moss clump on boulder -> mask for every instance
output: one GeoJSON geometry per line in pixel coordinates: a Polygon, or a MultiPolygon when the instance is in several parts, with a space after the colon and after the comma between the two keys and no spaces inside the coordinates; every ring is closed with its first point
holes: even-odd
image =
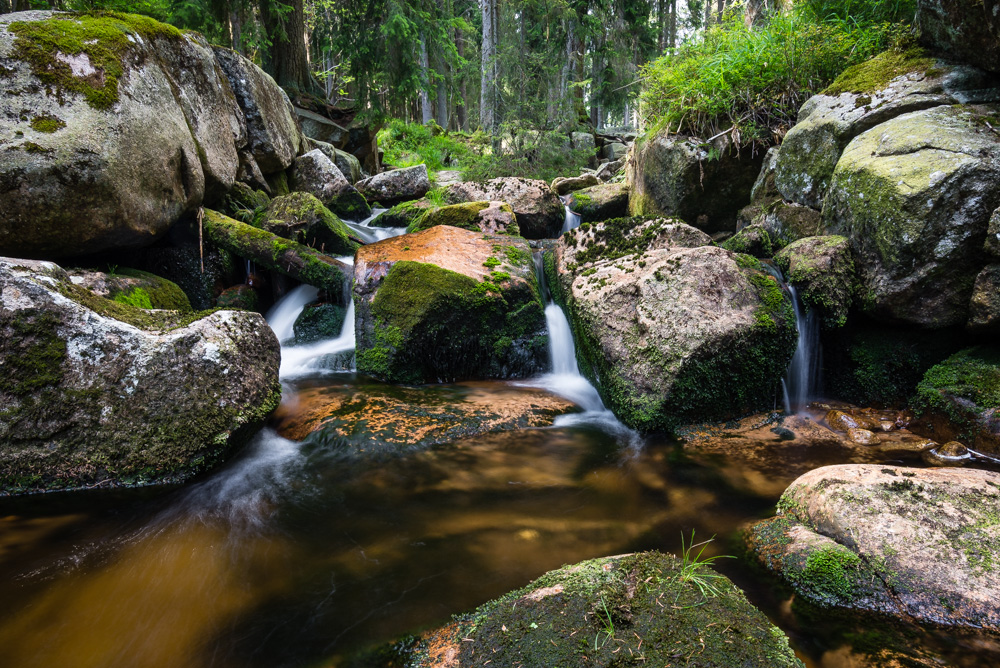
{"type": "Polygon", "coordinates": [[[697,666],[718,668],[738,666],[798,667],[802,665],[789,647],[787,637],[746,600],[742,592],[720,575],[701,565],[686,573],[680,559],[652,552],[594,559],[551,571],[524,587],[481,606],[473,612],[455,617],[451,624],[424,635],[418,642],[402,647],[405,665],[426,667],[442,665],[443,656],[454,656],[455,665],[524,666],[578,666],[585,655],[587,665],[609,668],[630,665],[671,666],[684,657],[697,657],[697,666]],[[717,596],[701,591],[695,581],[709,580],[718,591],[717,596]]]}
{"type": "Polygon", "coordinates": [[[478,201],[449,205],[429,210],[424,213],[407,228],[408,233],[418,232],[439,225],[447,225],[473,231],[479,231],[491,234],[502,234],[514,236],[521,236],[514,212],[508,204],[501,202],[478,201]]]}
{"type": "Polygon", "coordinates": [[[125,70],[124,61],[135,46],[137,37],[152,40],[157,38],[180,39],[182,33],[176,28],[144,16],[111,12],[57,14],[42,21],[12,22],[7,29],[17,37],[10,57],[29,63],[35,76],[55,93],[69,92],[81,94],[94,109],[109,110],[118,100],[118,83],[125,70]],[[80,71],[91,70],[89,76],[78,76],[73,67],[80,71]]]}
{"type": "Polygon", "coordinates": [[[44,133],[53,133],[61,129],[66,127],[66,123],[57,117],[48,115],[39,115],[31,119],[30,126],[35,130],[44,133]]]}
{"type": "Polygon", "coordinates": [[[958,439],[976,448],[1000,455],[1000,349],[993,346],[979,346],[960,351],[928,370],[918,386],[911,405],[922,414],[921,419],[932,427],[939,442],[958,439]]]}
{"type": "Polygon", "coordinates": [[[580,215],[582,222],[597,222],[620,217],[628,216],[629,186],[624,183],[610,183],[597,185],[573,192],[570,196],[568,204],[570,210],[580,215]]]}
{"type": "Polygon", "coordinates": [[[803,302],[809,309],[817,309],[821,315],[824,328],[842,327],[846,322],[856,284],[853,259],[849,240],[845,237],[832,235],[830,236],[808,237],[794,242],[774,256],[775,262],[784,273],[787,281],[801,290],[800,295],[803,302]]]}
{"type": "Polygon", "coordinates": [[[408,227],[428,211],[434,209],[436,205],[424,198],[422,199],[398,204],[380,214],[368,224],[373,227],[408,227]]]}
{"type": "Polygon", "coordinates": [[[867,61],[849,67],[837,77],[832,84],[822,91],[823,95],[835,96],[844,93],[862,94],[873,93],[883,89],[894,79],[900,76],[916,72],[925,73],[934,67],[935,61],[919,47],[912,46],[904,50],[890,49],[867,61]]]}
{"type": "Polygon", "coordinates": [[[771,258],[775,251],[775,244],[766,228],[760,224],[753,224],[740,230],[733,236],[721,243],[721,247],[732,252],[750,255],[760,259],[771,258]]]}
{"type": "Polygon", "coordinates": [[[350,229],[314,196],[304,192],[295,192],[272,199],[263,216],[260,217],[258,226],[279,236],[310,246],[330,255],[353,255],[361,244],[351,239],[350,229]]]}

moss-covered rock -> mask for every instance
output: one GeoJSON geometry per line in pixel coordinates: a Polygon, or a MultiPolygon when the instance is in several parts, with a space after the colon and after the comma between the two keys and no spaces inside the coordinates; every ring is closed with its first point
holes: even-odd
{"type": "Polygon", "coordinates": [[[970,302],[968,327],[970,331],[978,333],[1000,333],[1000,265],[994,264],[985,266],[976,278],[970,302]]]}
{"type": "Polygon", "coordinates": [[[216,304],[218,308],[227,309],[236,309],[248,311],[258,311],[260,302],[258,293],[250,286],[245,284],[241,284],[226,289],[217,297],[216,304]]]}
{"type": "Polygon", "coordinates": [[[920,383],[911,404],[918,413],[920,419],[913,429],[919,433],[933,434],[939,442],[959,440],[976,449],[1000,456],[1000,350],[994,346],[980,346],[961,351],[929,369],[920,383]]]}
{"type": "Polygon", "coordinates": [[[238,181],[223,200],[223,212],[232,217],[245,223],[252,224],[259,218],[270,203],[271,199],[263,190],[255,189],[244,183],[238,181]]]}
{"type": "Polygon", "coordinates": [[[415,383],[461,379],[524,377],[544,370],[547,353],[543,307],[528,245],[520,238],[474,232],[446,226],[437,226],[424,231],[390,239],[362,247],[355,258],[354,295],[357,312],[357,365],[359,372],[392,382],[415,383]]]}
{"type": "Polygon", "coordinates": [[[72,282],[69,275],[53,264],[0,258],[0,490],[0,494],[101,485],[132,485],[182,480],[217,463],[254,432],[281,398],[277,375],[280,353],[275,337],[260,315],[227,311],[192,313],[149,311],[103,298],[72,282]]]}
{"type": "Polygon", "coordinates": [[[976,627],[995,633],[1000,630],[1000,580],[996,575],[1000,559],[1000,475],[982,470],[916,469],[871,464],[828,466],[810,471],[793,482],[779,500],[777,517],[754,525],[747,533],[748,544],[766,567],[780,575],[801,596],[821,606],[866,610],[935,625],[976,627]]]}
{"type": "Polygon", "coordinates": [[[1000,202],[1000,192],[994,186],[1000,176],[1000,143],[987,126],[983,113],[998,113],[992,105],[977,108],[942,106],[898,116],[858,136],[848,145],[838,163],[822,215],[830,231],[850,237],[861,282],[861,306],[866,312],[880,319],[932,328],[966,323],[974,280],[983,265],[982,246],[991,214],[1000,202]]]}
{"type": "Polygon", "coordinates": [[[627,162],[627,181],[630,187],[629,213],[650,217],[675,216],[707,232],[735,231],[737,212],[749,203],[751,190],[763,163],[764,153],[747,150],[741,152],[730,146],[705,146],[700,141],[663,132],[636,144],[635,157],[627,162]]]}
{"type": "Polygon", "coordinates": [[[609,183],[589,187],[573,192],[568,202],[569,209],[580,215],[581,223],[598,222],[610,219],[628,216],[629,187],[624,183],[609,183]]]}
{"type": "Polygon", "coordinates": [[[502,234],[514,236],[521,236],[515,215],[509,204],[502,202],[484,202],[469,202],[445,206],[428,210],[407,228],[407,232],[413,233],[439,225],[446,225],[474,231],[479,231],[489,234],[502,234]]]}
{"type": "Polygon", "coordinates": [[[920,41],[930,49],[943,53],[959,61],[966,62],[993,72],[1000,72],[1000,20],[998,16],[998,6],[994,0],[919,0],[916,22],[920,30],[920,41]]]}
{"type": "Polygon", "coordinates": [[[804,238],[792,243],[774,256],[775,262],[784,273],[787,281],[799,289],[802,301],[809,309],[817,309],[821,315],[824,328],[839,328],[846,323],[856,284],[853,259],[848,238],[833,235],[804,238]]]}
{"type": "Polygon", "coordinates": [[[438,207],[426,198],[398,204],[380,214],[368,223],[371,227],[391,228],[408,227],[428,211],[438,207]]]}
{"type": "Polygon", "coordinates": [[[621,219],[594,225],[585,224],[565,234],[556,249],[550,271],[557,298],[567,303],[582,372],[593,381],[605,402],[623,422],[644,432],[670,430],[683,423],[726,418],[773,405],[775,390],[796,346],[793,306],[776,280],[767,274],[755,258],[704,245],[711,241],[704,233],[677,221],[643,221],[639,219],[621,219]]]}
{"type": "Polygon", "coordinates": [[[350,229],[314,196],[303,192],[296,192],[273,199],[260,219],[258,226],[277,235],[320,250],[329,255],[342,256],[347,255],[352,256],[361,244],[351,239],[350,229]]]}
{"type": "Polygon", "coordinates": [[[192,311],[191,305],[183,290],[174,283],[151,273],[135,269],[114,267],[109,273],[83,270],[72,270],[68,272],[73,283],[89,290],[102,297],[139,308],[172,310],[186,312],[192,311]]]}
{"type": "Polygon", "coordinates": [[[684,657],[696,657],[697,666],[723,668],[737,666],[802,667],[789,646],[787,638],[760,613],[732,583],[706,566],[686,566],[677,557],[649,552],[594,559],[551,571],[521,589],[509,593],[466,614],[456,616],[450,624],[425,634],[418,641],[396,646],[397,663],[370,663],[365,665],[401,665],[426,668],[445,666],[577,666],[585,656],[587,665],[606,667],[640,665],[671,666],[684,657]],[[713,586],[709,591],[699,587],[703,582],[713,586]]]}
{"type": "Polygon", "coordinates": [[[721,247],[732,252],[750,255],[760,259],[768,259],[774,256],[776,249],[776,245],[766,227],[761,224],[752,224],[741,229],[734,235],[720,244],[721,247]]]}
{"type": "Polygon", "coordinates": [[[842,153],[853,138],[902,114],[960,102],[997,100],[998,92],[982,73],[968,68],[937,62],[917,47],[904,52],[890,50],[866,62],[847,69],[825,92],[808,99],[799,112],[798,122],[785,136],[775,162],[773,183],[786,201],[820,209],[832,182],[833,174],[842,153]]]}
{"type": "Polygon", "coordinates": [[[324,302],[320,302],[306,305],[293,324],[293,328],[296,344],[300,345],[314,342],[318,340],[336,338],[340,334],[344,324],[346,309],[342,305],[324,302]]]}
{"type": "Polygon", "coordinates": [[[563,196],[575,191],[595,186],[601,183],[600,179],[593,173],[587,173],[576,177],[558,177],[551,182],[550,187],[557,195],[563,196]]]}
{"type": "Polygon", "coordinates": [[[564,207],[557,196],[544,181],[510,177],[505,177],[490,180],[484,183],[464,182],[452,184],[445,189],[444,198],[446,202],[452,204],[476,201],[501,201],[509,204],[515,215],[522,234],[529,239],[553,238],[558,235],[563,225],[565,217],[564,207]]]}
{"type": "Polygon", "coordinates": [[[363,220],[370,216],[371,211],[367,201],[347,180],[334,163],[317,148],[295,159],[290,175],[290,185],[295,190],[312,194],[334,213],[343,218],[354,221],[363,220]]]}

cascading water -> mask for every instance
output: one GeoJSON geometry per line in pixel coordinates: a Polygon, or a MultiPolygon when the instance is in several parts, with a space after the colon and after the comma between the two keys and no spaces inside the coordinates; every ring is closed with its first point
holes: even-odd
{"type": "Polygon", "coordinates": [[[365,243],[372,243],[403,234],[407,230],[404,228],[389,228],[371,227],[370,223],[387,209],[372,209],[371,215],[367,218],[359,222],[347,220],[342,221],[365,243]]]}
{"type": "Polygon", "coordinates": [[[804,315],[800,300],[794,287],[788,284],[787,288],[793,300],[796,323],[798,334],[797,346],[782,383],[784,398],[784,407],[787,414],[803,411],[811,399],[818,394],[822,359],[819,332],[819,318],[815,309],[809,309],[804,315]]]}
{"type": "Polygon", "coordinates": [[[305,305],[315,300],[318,294],[318,289],[308,285],[300,285],[292,290],[280,299],[270,310],[266,316],[267,323],[275,333],[280,343],[284,344],[294,336],[293,324],[303,309],[305,305]]]}
{"type": "Polygon", "coordinates": [[[574,212],[570,209],[569,204],[570,195],[560,197],[564,205],[565,215],[562,231],[564,233],[579,226],[581,222],[581,218],[580,214],[574,212]]]}

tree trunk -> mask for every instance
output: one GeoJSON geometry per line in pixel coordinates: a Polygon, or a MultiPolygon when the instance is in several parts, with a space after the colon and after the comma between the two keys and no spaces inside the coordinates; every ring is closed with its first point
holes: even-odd
{"type": "Polygon", "coordinates": [[[306,36],[303,6],[303,0],[289,0],[291,9],[283,19],[279,19],[270,11],[269,0],[261,0],[260,4],[262,23],[266,26],[275,25],[275,21],[280,21],[281,26],[268,32],[272,42],[269,51],[269,66],[270,72],[280,86],[296,91],[318,95],[322,95],[322,90],[310,72],[306,48],[306,36]]]}
{"type": "Polygon", "coordinates": [[[670,0],[669,26],[668,47],[672,55],[675,52],[677,39],[677,0],[670,0]]]}
{"type": "Polygon", "coordinates": [[[229,23],[231,38],[231,48],[239,53],[243,54],[242,35],[242,19],[240,10],[234,6],[229,14],[229,23]]]}
{"type": "MultiPolygon", "coordinates": [[[[459,75],[459,99],[455,106],[457,128],[463,131],[468,131],[467,98],[467,81],[464,72],[459,75]]],[[[455,32],[455,38],[458,55],[460,59],[464,60],[465,53],[464,40],[460,30],[456,27],[455,32]]]]}
{"type": "Polygon", "coordinates": [[[425,125],[431,121],[433,117],[428,89],[430,85],[430,71],[425,37],[421,36],[420,43],[420,61],[422,85],[419,96],[421,108],[421,113],[422,123],[425,125]]]}
{"type": "Polygon", "coordinates": [[[497,70],[496,55],[497,37],[496,32],[497,0],[480,0],[483,22],[482,55],[482,73],[480,97],[480,120],[484,131],[490,134],[494,131],[496,122],[497,92],[497,70]]]}

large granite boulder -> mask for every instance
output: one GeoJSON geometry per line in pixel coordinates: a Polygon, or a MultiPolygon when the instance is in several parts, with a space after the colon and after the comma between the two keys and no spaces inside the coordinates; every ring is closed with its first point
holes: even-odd
{"type": "Polygon", "coordinates": [[[919,384],[911,404],[919,415],[913,430],[940,442],[959,440],[971,447],[995,455],[1000,455],[1000,348],[984,345],[957,352],[928,370],[919,384]]]}
{"type": "Polygon", "coordinates": [[[334,162],[349,183],[355,184],[362,179],[362,172],[360,162],[355,156],[328,143],[317,140],[307,138],[307,145],[309,150],[318,149],[334,162]]]}
{"type": "Polygon", "coordinates": [[[1000,191],[994,187],[1000,177],[1000,143],[981,114],[997,108],[940,106],[898,116],[855,137],[844,151],[836,167],[822,214],[829,230],[850,238],[860,275],[862,308],[872,316],[886,321],[936,327],[966,323],[973,284],[983,264],[983,243],[991,215],[1000,203],[1000,191]]]}
{"type": "Polygon", "coordinates": [[[983,73],[967,66],[957,66],[937,61],[915,48],[902,53],[890,50],[868,61],[849,68],[823,93],[809,98],[800,109],[796,125],[787,133],[773,163],[773,184],[787,202],[820,209],[829,189],[836,165],[849,142],[862,133],[903,114],[944,105],[998,100],[1000,96],[995,81],[983,73]]]}
{"type": "Polygon", "coordinates": [[[916,22],[920,31],[920,41],[930,49],[944,53],[953,58],[993,72],[1000,72],[1000,19],[998,15],[1000,7],[996,0],[918,0],[916,22]]]}
{"type": "Polygon", "coordinates": [[[360,244],[351,238],[351,230],[313,195],[302,192],[295,192],[272,199],[259,223],[261,228],[279,236],[320,250],[328,255],[339,256],[352,256],[360,244]]]}
{"type": "Polygon", "coordinates": [[[795,348],[796,333],[793,306],[775,278],[766,273],[757,259],[712,246],[707,234],[676,220],[625,219],[578,227],[562,237],[546,267],[557,298],[565,302],[573,326],[581,369],[594,383],[605,402],[625,424],[645,432],[670,430],[685,422],[723,419],[773,405],[778,385],[795,348]]]}
{"type": "Polygon", "coordinates": [[[778,252],[774,257],[774,261],[783,272],[787,281],[798,289],[802,301],[808,308],[818,310],[825,328],[841,327],[846,323],[849,310],[851,306],[856,283],[854,265],[849,239],[841,236],[829,236],[807,237],[794,242],[778,252]]]}
{"type": "Polygon", "coordinates": [[[81,269],[74,269],[67,272],[72,283],[85,288],[104,298],[124,304],[146,309],[157,309],[190,312],[192,308],[189,299],[180,287],[167,279],[141,270],[116,267],[115,271],[110,273],[81,269]]]}
{"type": "Polygon", "coordinates": [[[406,231],[412,233],[440,225],[444,225],[491,234],[502,234],[520,236],[517,220],[509,204],[502,202],[487,202],[483,201],[449,205],[428,210],[410,225],[406,231]]]}
{"type": "Polygon", "coordinates": [[[675,216],[706,232],[735,231],[737,215],[740,209],[749,203],[751,190],[761,169],[765,153],[746,148],[741,151],[725,143],[707,146],[702,141],[661,132],[645,141],[636,143],[633,157],[626,165],[627,181],[631,187],[629,208],[632,215],[657,216],[675,216]]]}
{"type": "Polygon", "coordinates": [[[565,219],[565,213],[563,205],[557,196],[544,181],[510,177],[504,177],[491,180],[484,183],[464,182],[450,185],[445,191],[445,200],[450,203],[457,203],[475,201],[500,201],[508,203],[516,216],[522,234],[530,239],[554,238],[560,233],[565,219]]]}
{"type": "Polygon", "coordinates": [[[458,379],[527,377],[544,369],[548,355],[544,313],[529,247],[523,239],[438,225],[422,232],[396,237],[362,247],[355,257],[354,292],[357,340],[356,353],[358,371],[390,382],[415,383],[449,381],[458,379]]]}
{"type": "Polygon", "coordinates": [[[917,469],[871,464],[828,466],[810,471],[793,482],[778,503],[779,516],[752,526],[747,535],[748,544],[766,567],[780,575],[801,596],[817,604],[874,612],[936,625],[962,626],[1000,632],[1000,581],[995,568],[1000,559],[1000,474],[979,470],[917,469]]]}
{"type": "Polygon", "coordinates": [[[562,196],[566,195],[572,192],[600,184],[601,180],[593,173],[586,173],[575,177],[558,177],[552,181],[550,187],[557,195],[562,196]]]}
{"type": "Polygon", "coordinates": [[[608,183],[588,187],[574,192],[570,195],[568,203],[570,210],[580,215],[581,223],[601,221],[628,215],[629,189],[625,183],[608,183]]]}
{"type": "Polygon", "coordinates": [[[0,269],[0,492],[9,493],[100,485],[143,484],[182,480],[219,462],[254,431],[281,398],[277,374],[280,357],[277,339],[259,314],[225,311],[203,314],[142,310],[103,298],[73,283],[68,274],[52,263],[1,258],[0,269]]]}
{"type": "Polygon", "coordinates": [[[420,199],[431,189],[426,165],[420,164],[414,166],[385,172],[372,176],[357,183],[358,190],[369,202],[378,202],[385,206],[391,206],[404,201],[420,199]]]}
{"type": "Polygon", "coordinates": [[[427,668],[470,666],[568,666],[580,664],[584,655],[587,665],[603,668],[631,665],[673,666],[685,657],[698,657],[690,663],[704,668],[731,668],[736,666],[801,667],[782,632],[768,621],[729,580],[703,565],[692,569],[675,557],[654,552],[600,558],[565,566],[545,574],[523,588],[507,594],[414,639],[396,643],[390,652],[379,650],[376,657],[358,656],[356,665],[391,665],[384,658],[388,653],[400,659],[399,665],[427,668]]]}
{"type": "Polygon", "coordinates": [[[370,216],[371,211],[367,201],[346,178],[333,161],[319,149],[314,149],[295,159],[290,172],[290,186],[295,190],[312,194],[337,215],[350,220],[360,221],[370,216]]]}

